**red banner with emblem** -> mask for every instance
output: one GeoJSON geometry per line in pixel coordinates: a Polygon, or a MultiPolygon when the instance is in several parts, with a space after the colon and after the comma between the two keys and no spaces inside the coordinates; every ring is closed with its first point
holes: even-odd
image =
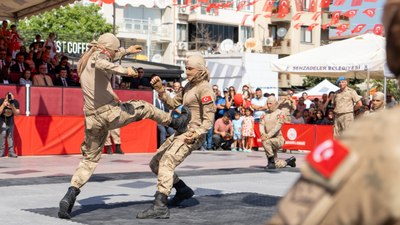
{"type": "Polygon", "coordinates": [[[284,124],[282,127],[282,134],[285,140],[285,145],[284,143],[283,149],[294,150],[312,150],[315,146],[315,129],[314,125],[298,124],[284,124]]]}

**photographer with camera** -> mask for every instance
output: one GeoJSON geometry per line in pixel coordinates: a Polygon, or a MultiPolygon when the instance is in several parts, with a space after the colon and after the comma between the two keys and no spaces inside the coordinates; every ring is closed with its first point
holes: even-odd
{"type": "Polygon", "coordinates": [[[14,128],[14,115],[20,115],[19,105],[19,101],[15,100],[13,94],[10,92],[8,92],[5,97],[0,99],[0,157],[4,157],[5,149],[5,141],[7,137],[8,149],[8,156],[10,157],[17,158],[17,155],[14,150],[14,146],[13,142],[14,142],[13,136],[14,128]]]}

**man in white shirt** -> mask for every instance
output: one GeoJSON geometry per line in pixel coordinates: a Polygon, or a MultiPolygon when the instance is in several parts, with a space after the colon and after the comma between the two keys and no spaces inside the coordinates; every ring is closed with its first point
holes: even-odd
{"type": "Polygon", "coordinates": [[[303,91],[302,96],[304,99],[304,104],[306,105],[306,109],[309,109],[312,103],[313,103],[308,97],[308,95],[305,91],[304,93],[303,91]]]}

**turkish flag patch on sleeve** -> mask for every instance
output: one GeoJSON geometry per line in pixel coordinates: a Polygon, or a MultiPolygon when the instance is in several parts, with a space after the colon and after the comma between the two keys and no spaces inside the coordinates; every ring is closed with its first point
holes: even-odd
{"type": "Polygon", "coordinates": [[[306,160],[314,169],[326,178],[329,179],[334,173],[340,165],[347,157],[349,153],[348,149],[339,142],[330,138],[318,146],[312,151],[307,155],[306,160]]]}
{"type": "Polygon", "coordinates": [[[212,97],[210,96],[206,96],[201,98],[201,102],[204,104],[212,102],[212,97]]]}

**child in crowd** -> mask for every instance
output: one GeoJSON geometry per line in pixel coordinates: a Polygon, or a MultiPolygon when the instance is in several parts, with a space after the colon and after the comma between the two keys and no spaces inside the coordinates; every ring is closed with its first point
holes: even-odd
{"type": "Polygon", "coordinates": [[[251,151],[253,144],[253,138],[255,137],[254,128],[254,122],[253,111],[251,107],[245,109],[245,118],[243,119],[242,128],[242,135],[244,150],[242,151],[247,152],[251,152],[251,151]]]}
{"type": "Polygon", "coordinates": [[[233,125],[234,137],[233,135],[234,143],[234,147],[230,150],[234,152],[237,151],[242,152],[242,123],[243,119],[241,117],[239,112],[236,112],[234,115],[234,120],[232,121],[233,125]],[[238,146],[238,150],[237,148],[238,146]]]}

